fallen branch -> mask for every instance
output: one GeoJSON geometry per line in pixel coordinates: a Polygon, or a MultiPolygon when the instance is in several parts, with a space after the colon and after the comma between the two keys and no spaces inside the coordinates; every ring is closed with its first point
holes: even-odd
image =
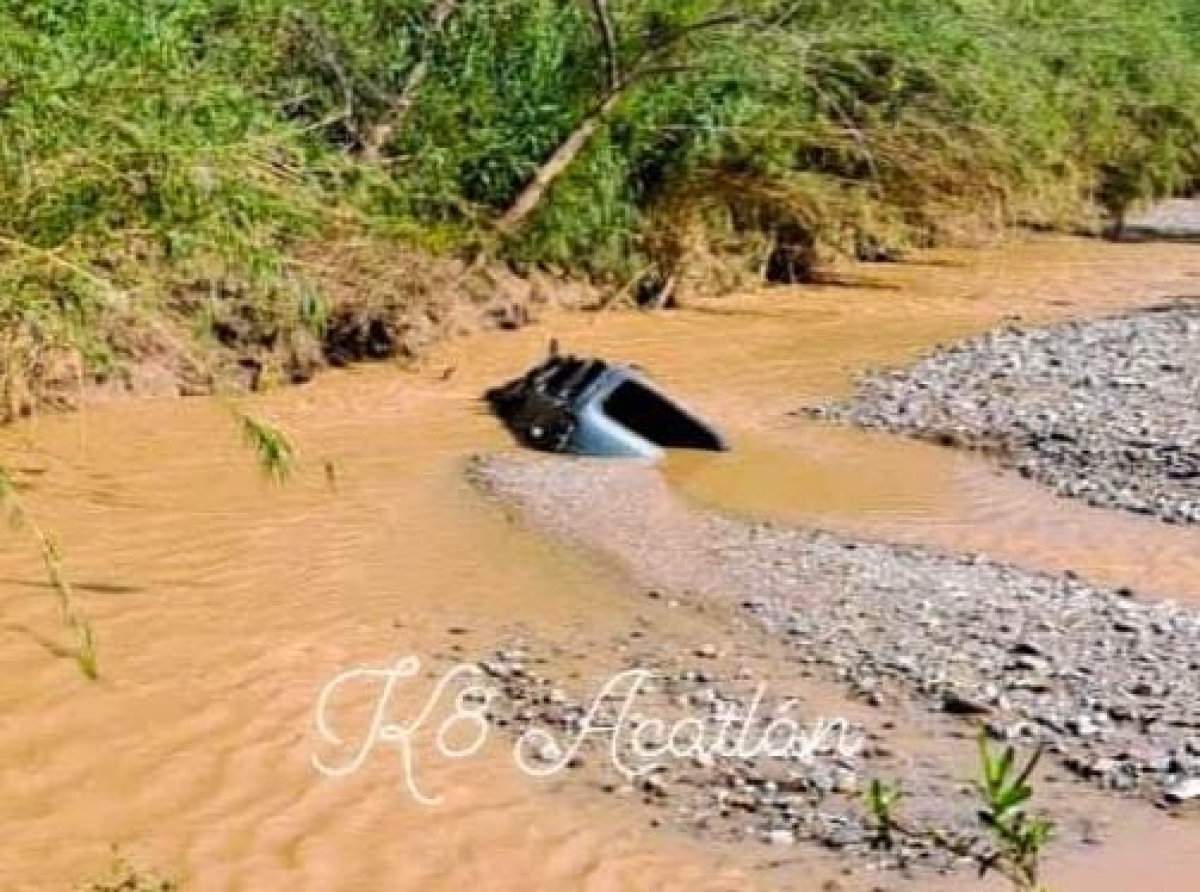
{"type": "MultiPolygon", "coordinates": [[[[627,74],[611,80],[602,99],[538,168],[496,223],[496,227],[502,236],[512,236],[537,209],[556,180],[566,172],[608,120],[621,101],[633,86],[643,80],[701,70],[696,66],[667,63],[664,58],[689,38],[701,32],[745,25],[750,21],[741,14],[724,14],[704,19],[681,28],[651,45],[633,65],[627,74]]],[[[610,55],[609,70],[612,76],[614,55],[610,55]]],[[[611,25],[604,8],[602,19],[611,25]]],[[[607,52],[615,53],[615,34],[612,49],[607,52]]],[[[593,3],[594,10],[604,4],[593,3]]]]}
{"type": "Polygon", "coordinates": [[[550,187],[567,170],[606,122],[623,97],[630,82],[626,81],[610,91],[600,104],[582,120],[572,132],[538,168],[533,177],[521,191],[497,223],[498,232],[506,236],[513,234],[539,206],[550,187]]]}

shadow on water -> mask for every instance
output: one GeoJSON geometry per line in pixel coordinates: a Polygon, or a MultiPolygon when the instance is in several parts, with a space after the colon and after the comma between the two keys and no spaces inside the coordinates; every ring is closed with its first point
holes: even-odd
{"type": "MultiPolygon", "coordinates": [[[[89,583],[72,580],[71,585],[77,591],[103,595],[131,595],[145,593],[145,589],[139,586],[102,582],[89,583]]],[[[0,577],[0,584],[9,585],[33,589],[54,591],[57,587],[44,580],[8,577],[0,577]]]]}
{"type": "Polygon", "coordinates": [[[72,649],[52,640],[36,630],[24,624],[10,623],[1,627],[3,631],[24,637],[33,643],[54,658],[74,661],[78,658],[76,652],[72,649]]]}

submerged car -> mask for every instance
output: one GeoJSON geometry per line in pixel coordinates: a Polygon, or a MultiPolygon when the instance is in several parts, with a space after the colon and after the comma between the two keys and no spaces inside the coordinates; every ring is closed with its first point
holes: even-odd
{"type": "Polygon", "coordinates": [[[557,355],[552,351],[551,357],[520,378],[488,391],[485,397],[495,412],[524,444],[544,451],[592,456],[658,458],[668,449],[727,451],[727,442],[715,429],[654,386],[634,367],[599,360],[557,355]]]}

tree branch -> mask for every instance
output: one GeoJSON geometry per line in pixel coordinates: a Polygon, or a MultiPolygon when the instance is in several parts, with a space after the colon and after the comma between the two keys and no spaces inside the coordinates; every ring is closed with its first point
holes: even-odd
{"type": "Polygon", "coordinates": [[[379,161],[384,149],[401,131],[414,104],[419,91],[428,74],[434,48],[447,22],[460,6],[462,0],[438,0],[432,12],[426,37],[418,60],[410,72],[400,91],[390,103],[379,121],[369,131],[363,141],[362,154],[367,161],[379,161]]]}
{"type": "MultiPolygon", "coordinates": [[[[338,59],[338,54],[329,37],[316,21],[303,11],[296,11],[296,19],[315,47],[325,68],[333,75],[341,95],[343,108],[341,115],[335,116],[332,120],[342,119],[352,123],[355,108],[355,93],[352,80],[338,59]]],[[[331,123],[327,121],[322,124],[331,123]]]]}
{"type": "Polygon", "coordinates": [[[497,222],[497,228],[502,235],[512,235],[537,208],[552,184],[566,171],[607,120],[623,97],[629,80],[618,84],[593,111],[588,114],[546,160],[539,166],[531,180],[518,194],[508,209],[497,222]]]}
{"type": "Polygon", "coordinates": [[[536,170],[530,181],[524,186],[496,224],[501,235],[510,236],[518,230],[540,205],[552,185],[574,162],[613,113],[623,98],[635,84],[648,78],[698,70],[697,66],[670,64],[666,57],[685,40],[699,32],[749,25],[752,20],[741,13],[728,13],[707,18],[682,27],[655,44],[649,45],[627,72],[613,81],[599,103],[536,170]]]}
{"type": "Polygon", "coordinates": [[[615,90],[620,83],[622,78],[616,33],[609,10],[607,0],[590,0],[590,5],[596,20],[604,48],[607,66],[609,90],[615,90]]]}

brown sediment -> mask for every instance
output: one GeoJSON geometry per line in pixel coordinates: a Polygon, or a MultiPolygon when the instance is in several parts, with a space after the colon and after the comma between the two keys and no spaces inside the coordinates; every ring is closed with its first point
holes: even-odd
{"type": "MultiPolygon", "coordinates": [[[[302,452],[297,479],[282,490],[261,482],[224,411],[208,401],[153,400],[93,407],[78,415],[37,418],[0,432],[0,454],[18,473],[29,508],[59,538],[80,602],[97,627],[103,680],[92,686],[52,650],[61,641],[36,554],[13,534],[0,545],[0,764],[1,884],[9,888],[62,889],[104,865],[112,841],[186,881],[187,889],[732,888],[771,887],[780,878],[760,870],[763,852],[700,846],[669,834],[648,834],[643,815],[621,803],[528,783],[498,752],[456,763],[425,759],[430,786],[447,793],[447,806],[427,810],[398,799],[394,766],[381,761],[358,779],[338,784],[317,777],[309,763],[315,693],[336,671],[410,652],[426,655],[480,652],[517,627],[548,640],[588,639],[626,629],[645,609],[620,575],[511,527],[462,482],[463,456],[509,445],[475,397],[487,386],[521,371],[556,335],[569,350],[637,361],[708,417],[725,420],[739,448],[728,465],[675,460],[666,471],[683,492],[721,507],[961,550],[986,550],[1005,560],[1083,573],[1157,593],[1197,598],[1194,536],[1048,498],[997,473],[986,460],[870,434],[816,431],[785,417],[800,401],[847,394],[852,376],[863,367],[902,363],[936,343],[974,334],[1016,313],[1031,321],[1102,312],[1200,290],[1200,255],[1181,245],[1109,245],[1065,239],[1040,239],[991,252],[932,255],[922,264],[856,269],[863,285],[778,290],[651,315],[543,313],[540,321],[506,336],[469,337],[432,349],[406,373],[381,364],[324,376],[307,386],[253,398],[251,409],[288,429],[302,452]],[[338,489],[331,491],[320,466],[334,464],[338,489]],[[739,467],[741,454],[764,459],[739,467]]],[[[1146,870],[1186,857],[1189,826],[1162,822],[1115,818],[1113,849],[1065,866],[1075,888],[1097,888],[1108,864],[1127,863],[1136,844],[1162,854],[1146,870]]],[[[829,873],[804,880],[816,889],[829,873]]]]}

